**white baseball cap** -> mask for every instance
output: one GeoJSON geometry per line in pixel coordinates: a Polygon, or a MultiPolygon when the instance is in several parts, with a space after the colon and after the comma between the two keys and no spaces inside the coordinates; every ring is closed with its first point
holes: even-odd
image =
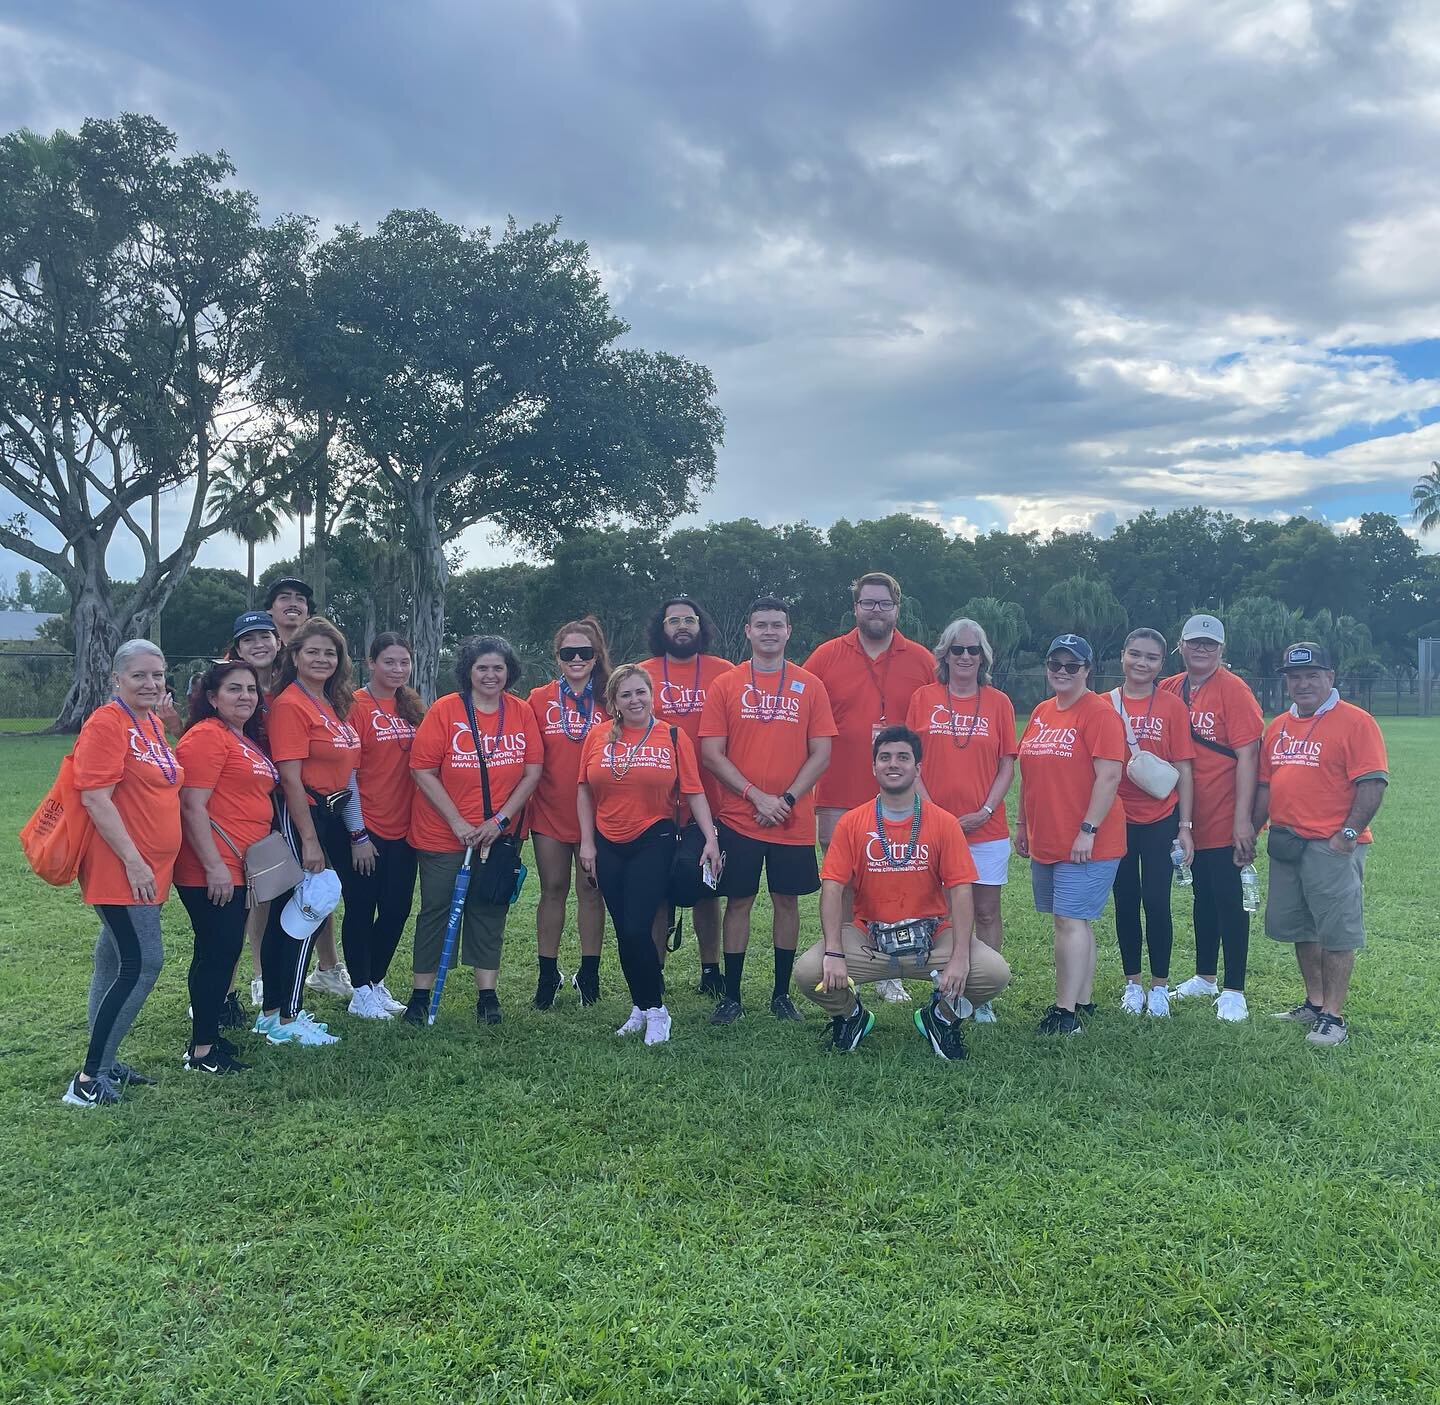
{"type": "Polygon", "coordinates": [[[293,892],[282,911],[281,924],[284,931],[297,940],[306,940],[334,910],[341,898],[340,880],[334,870],[327,868],[317,873],[307,873],[293,892]]]}
{"type": "Polygon", "coordinates": [[[1223,645],[1225,638],[1224,626],[1218,618],[1209,614],[1197,614],[1191,616],[1182,627],[1181,636],[1182,641],[1200,638],[1213,640],[1223,645]]]}

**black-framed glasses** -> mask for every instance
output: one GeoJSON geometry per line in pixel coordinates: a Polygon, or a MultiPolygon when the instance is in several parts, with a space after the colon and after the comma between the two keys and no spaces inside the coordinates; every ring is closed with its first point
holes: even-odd
{"type": "Polygon", "coordinates": [[[890,612],[896,608],[895,602],[889,599],[881,600],[867,600],[863,599],[856,602],[856,608],[865,611],[876,613],[890,612]]]}
{"type": "Polygon", "coordinates": [[[672,615],[665,617],[663,622],[665,626],[673,628],[686,627],[696,627],[699,623],[699,617],[693,613],[683,615],[672,615]]]}
{"type": "Polygon", "coordinates": [[[1221,647],[1220,642],[1211,638],[1197,638],[1182,640],[1183,644],[1193,649],[1205,652],[1209,652],[1217,650],[1221,647]]]}
{"type": "Polygon", "coordinates": [[[576,661],[590,661],[596,657],[596,648],[592,645],[584,646],[562,646],[557,651],[558,660],[565,663],[576,661]]]}
{"type": "Polygon", "coordinates": [[[1071,660],[1067,661],[1056,658],[1047,658],[1045,665],[1047,671],[1051,673],[1062,673],[1073,676],[1077,674],[1085,664],[1079,660],[1071,660]]]}
{"type": "Polygon", "coordinates": [[[982,655],[983,651],[982,646],[978,644],[953,644],[949,645],[949,653],[956,658],[967,655],[978,657],[982,655]]]}

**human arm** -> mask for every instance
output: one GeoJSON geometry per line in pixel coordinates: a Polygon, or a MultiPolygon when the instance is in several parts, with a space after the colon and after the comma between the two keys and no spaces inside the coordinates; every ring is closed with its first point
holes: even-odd
{"type": "Polygon", "coordinates": [[[819,905],[822,934],[822,987],[829,992],[845,989],[849,980],[842,939],[844,885],[831,879],[822,879],[819,905]]]}
{"type": "Polygon", "coordinates": [[[582,780],[578,783],[576,807],[580,838],[578,849],[578,857],[581,868],[590,880],[594,882],[597,850],[595,840],[594,803],[589,784],[582,780]]]}
{"type": "Polygon", "coordinates": [[[1178,773],[1177,789],[1178,793],[1178,838],[1187,865],[1193,863],[1194,853],[1193,830],[1193,766],[1190,760],[1178,760],[1174,762],[1178,773]]]}
{"type": "Polygon", "coordinates": [[[302,761],[297,760],[282,760],[275,763],[280,773],[281,785],[292,827],[301,844],[301,865],[305,871],[315,873],[323,871],[326,866],[326,859],[315,830],[309,799],[301,774],[302,761]]]}
{"type": "Polygon", "coordinates": [[[702,867],[706,861],[710,862],[712,874],[717,870],[720,862],[720,853],[717,833],[707,798],[702,791],[686,796],[692,816],[706,838],[701,857],[702,867]]]}
{"type": "Polygon", "coordinates": [[[523,811],[525,804],[538,785],[543,771],[543,765],[537,762],[524,764],[522,777],[504,803],[496,810],[495,814],[481,823],[477,830],[482,859],[487,855],[490,847],[500,835],[508,830],[523,811]],[[510,822],[503,831],[498,821],[502,814],[510,822]]]}
{"type": "Polygon", "coordinates": [[[114,786],[80,790],[81,802],[90,817],[96,831],[122,863],[132,896],[136,903],[150,904],[156,901],[155,875],[130,837],[113,799],[114,786]]]}
{"type": "Polygon", "coordinates": [[[358,783],[358,773],[352,773],[349,788],[349,797],[343,807],[342,816],[350,837],[352,869],[363,875],[367,875],[373,871],[378,856],[375,846],[368,835],[358,783]]]}
{"type": "Polygon", "coordinates": [[[1016,818],[1014,837],[1014,845],[1016,853],[1023,858],[1030,858],[1030,853],[1024,805],[1024,782],[1022,773],[1020,785],[1017,791],[1016,818]]]}
{"type": "MultiPolygon", "coordinates": [[[[827,735],[809,737],[806,759],[785,791],[799,800],[810,791],[829,765],[832,748],[832,737],[827,735]]],[[[764,807],[755,797],[761,793],[756,792],[751,794],[763,823],[777,825],[787,822],[791,813],[791,806],[784,796],[760,796],[764,801],[773,802],[764,807]]]]}
{"type": "Polygon", "coordinates": [[[1361,779],[1355,782],[1355,794],[1348,814],[1341,832],[1331,836],[1328,842],[1331,849],[1344,854],[1353,853],[1358,841],[1346,839],[1342,831],[1346,828],[1362,832],[1380,808],[1388,783],[1386,778],[1376,776],[1361,779]]]}
{"type": "Polygon", "coordinates": [[[1235,788],[1236,794],[1232,840],[1235,863],[1239,866],[1253,862],[1255,856],[1258,825],[1264,821],[1254,819],[1256,810],[1260,740],[1236,748],[1235,788]]]}
{"type": "Polygon", "coordinates": [[[206,878],[207,896],[213,905],[222,906],[228,904],[233,894],[234,882],[215,841],[207,806],[212,789],[184,786],[180,790],[180,812],[183,831],[192,849],[200,860],[206,878]]]}
{"type": "Polygon", "coordinates": [[[970,970],[969,936],[974,924],[973,890],[969,882],[954,885],[946,890],[952,939],[952,956],[940,973],[940,991],[953,1010],[957,1009],[970,970]]]}
{"type": "Polygon", "coordinates": [[[962,830],[968,834],[979,828],[990,819],[1003,801],[1011,785],[1015,770],[1015,757],[1003,755],[999,760],[995,776],[980,809],[959,817],[962,830]]]}
{"type": "Polygon", "coordinates": [[[1252,834],[1257,834],[1267,821],[1270,790],[1269,784],[1264,782],[1257,782],[1254,792],[1251,813],[1251,826],[1252,834]]]}
{"type": "MultiPolygon", "coordinates": [[[[1092,763],[1095,777],[1088,806],[1082,821],[1097,829],[1107,816],[1114,801],[1122,775],[1122,762],[1094,757],[1092,763]]],[[[1072,843],[1070,862],[1087,863],[1093,851],[1095,835],[1082,830],[1078,831],[1072,843]]]]}
{"type": "Polygon", "coordinates": [[[480,843],[480,830],[463,817],[439,778],[438,768],[430,769],[412,769],[412,777],[420,791],[448,825],[460,845],[468,849],[480,843]]]}

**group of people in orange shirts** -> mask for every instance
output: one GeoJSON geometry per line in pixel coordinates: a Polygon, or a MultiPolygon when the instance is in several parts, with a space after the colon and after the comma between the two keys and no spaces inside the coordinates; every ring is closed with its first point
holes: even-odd
{"type": "Polygon", "coordinates": [[[1369,715],[1340,701],[1321,646],[1293,645],[1285,665],[1295,705],[1266,731],[1252,692],[1223,665],[1223,624],[1196,614],[1182,628],[1182,672],[1163,680],[1167,641],[1154,629],[1133,630],[1122,648],[1123,684],[1107,695],[1090,689],[1095,653],[1080,635],[1058,635],[1044,657],[1050,692],[1018,735],[1010,699],[990,682],[994,654],[980,622],[955,619],[930,649],[898,631],[901,588],[891,575],[870,571],[852,585],[855,627],[796,664],[788,660],[789,608],[774,595],[753,601],[744,627],[750,656],[735,665],[713,653],[716,633],[701,603],[685,595],[663,601],[648,624],[650,658],[614,667],[595,617],[567,621],[554,634],[556,678],[519,695],[520,663],[504,638],[478,635],[459,647],[454,690],[426,708],[410,686],[410,647],[395,633],[371,641],[367,686],[356,689],[344,635],[310,611],[310,587],[295,579],[274,583],[265,609],[240,616],[227,654],[193,683],[184,734],[171,750],[163,659],[148,640],[125,643],[114,660],[115,698],[87,720],[74,751],[74,778],[96,831],[79,870],[82,893],[100,915],[86,1060],[64,1094],[74,1106],[101,1106],[148,1077],[118,1059],[118,1045],[153,984],[162,960],[158,915],[173,878],[194,930],[186,1068],[223,1075],[244,1069],[225,1031],[245,1024],[234,976],[248,930],[257,959],[254,1032],[272,1044],[329,1045],[339,1037],[302,1007],[307,987],[347,996],[354,1017],[426,1023],[447,932],[474,973],[477,1021],[500,1024],[499,959],[528,837],[538,878],[536,1009],[553,1009],[567,985],[559,964],[571,888],[575,890],[580,960],[568,983],[582,1007],[600,1000],[604,919],[608,912],[632,1009],[616,1033],[658,1045],[671,1037],[664,961],[689,909],[714,1026],[733,1026],[747,1015],[741,984],[762,875],[772,911],[771,1016],[800,1022],[792,988],[824,1010],[835,1050],[853,1051],[874,1025],[859,988],[907,1003],[906,979],[930,983],[912,1021],[938,1057],[964,1058],[963,1021],[990,1022],[1008,981],[1000,900],[1013,851],[1028,859],[1035,906],[1054,921],[1055,994],[1039,1032],[1078,1035],[1094,1005],[1095,923],[1113,891],[1128,1013],[1167,1017],[1172,998],[1211,995],[1221,1020],[1243,1019],[1250,906],[1244,881],[1265,819],[1294,835],[1302,850],[1277,901],[1273,863],[1270,936],[1295,943],[1307,999],[1284,1016],[1307,1025],[1312,1042],[1340,1043],[1349,965],[1364,936],[1359,896],[1369,829],[1386,781],[1383,744],[1369,715]],[[1171,891],[1177,877],[1194,888],[1196,975],[1171,991],[1171,891]],[[303,878],[266,904],[255,900],[280,833],[303,878]],[[398,1001],[386,981],[415,900],[411,994],[398,1001]],[[801,897],[819,891],[821,939],[798,957],[801,897]],[[1018,763],[1021,785],[1012,834],[1006,803],[1018,763]],[[343,896],[340,960],[328,917],[343,896]],[[462,909],[451,912],[462,867],[471,881],[462,909]]]}

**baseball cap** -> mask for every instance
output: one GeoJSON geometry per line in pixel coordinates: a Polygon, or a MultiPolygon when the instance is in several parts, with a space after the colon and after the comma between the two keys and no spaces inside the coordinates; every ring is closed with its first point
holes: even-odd
{"type": "Polygon", "coordinates": [[[281,926],[286,933],[298,940],[306,940],[336,907],[341,899],[341,885],[335,870],[327,868],[317,873],[307,873],[293,892],[282,911],[281,926]]]}
{"type": "Polygon", "coordinates": [[[286,589],[298,591],[304,595],[308,603],[313,606],[313,590],[309,583],[297,578],[280,578],[270,584],[267,590],[265,604],[267,609],[273,605],[279,592],[286,589]]]}
{"type": "Polygon", "coordinates": [[[1046,650],[1046,657],[1058,650],[1067,650],[1087,664],[1093,663],[1094,656],[1092,647],[1084,638],[1075,634],[1062,634],[1054,638],[1046,650]]]}
{"type": "Polygon", "coordinates": [[[237,640],[247,633],[261,630],[275,633],[275,622],[268,612],[260,610],[249,610],[236,617],[231,639],[237,640]]]}
{"type": "Polygon", "coordinates": [[[1322,645],[1307,641],[1301,641],[1288,646],[1285,650],[1279,667],[1281,672],[1293,669],[1315,668],[1334,672],[1334,666],[1329,650],[1322,645]]]}
{"type": "Polygon", "coordinates": [[[1204,639],[1212,640],[1220,644],[1225,643],[1225,634],[1222,622],[1215,616],[1208,614],[1194,614],[1186,620],[1181,631],[1181,640],[1204,639]]]}

